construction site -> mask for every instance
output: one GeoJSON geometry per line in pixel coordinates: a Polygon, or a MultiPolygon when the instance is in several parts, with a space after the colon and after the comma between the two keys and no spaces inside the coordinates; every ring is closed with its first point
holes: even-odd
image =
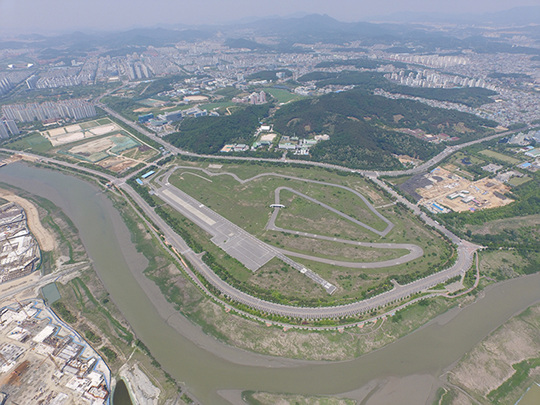
{"type": "Polygon", "coordinates": [[[155,149],[144,143],[120,126],[107,118],[100,119],[42,131],[41,135],[49,141],[57,153],[82,161],[98,165],[116,173],[120,173],[145,161],[158,153],[155,149]]]}
{"type": "Polygon", "coordinates": [[[30,233],[27,222],[27,218],[24,209],[13,201],[0,206],[0,284],[11,280],[25,276],[33,272],[38,266],[41,258],[39,245],[33,235],[30,233]]]}
{"type": "Polygon", "coordinates": [[[41,135],[48,139],[54,147],[100,136],[117,131],[122,130],[119,126],[113,122],[109,122],[102,125],[97,121],[91,121],[85,123],[66,126],[48,130],[41,132],[41,135]]]}
{"type": "Polygon", "coordinates": [[[109,402],[111,372],[98,354],[75,332],[60,321],[53,312],[40,301],[33,300],[25,303],[14,302],[12,306],[0,308],[0,391],[6,404],[76,404],[101,405],[109,402]]]}
{"type": "Polygon", "coordinates": [[[476,181],[472,181],[464,178],[449,170],[449,168],[437,167],[427,174],[423,176],[423,187],[417,188],[416,191],[421,197],[418,204],[424,206],[432,212],[437,213],[473,211],[483,209],[500,207],[512,203],[514,200],[506,196],[511,188],[497,179],[485,178],[476,181]]]}

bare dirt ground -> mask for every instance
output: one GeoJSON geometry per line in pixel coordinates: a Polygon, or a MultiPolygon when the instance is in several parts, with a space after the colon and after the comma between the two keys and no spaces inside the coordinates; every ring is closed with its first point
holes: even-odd
{"type": "Polygon", "coordinates": [[[113,123],[113,124],[104,125],[96,127],[93,128],[89,130],[91,133],[97,136],[102,135],[104,135],[112,132],[121,130],[121,128],[117,125],[113,123]]]}
{"type": "Polygon", "coordinates": [[[511,203],[513,200],[503,195],[511,189],[508,186],[496,179],[483,179],[473,182],[462,177],[452,172],[452,164],[444,167],[438,167],[425,176],[431,181],[431,184],[422,188],[415,190],[422,196],[421,205],[429,205],[434,202],[447,207],[456,212],[463,212],[471,209],[480,209],[500,207],[511,203]],[[462,196],[451,199],[447,196],[458,193],[462,196]],[[464,202],[463,200],[467,197],[474,198],[474,201],[464,202]]]}
{"type": "Polygon", "coordinates": [[[144,372],[140,368],[137,364],[129,366],[127,364],[121,368],[119,374],[125,380],[133,399],[134,399],[135,405],[157,405],[159,401],[159,397],[161,390],[155,386],[144,372]]]}
{"type": "Polygon", "coordinates": [[[40,276],[39,272],[35,272],[23,277],[0,284],[0,296],[11,291],[11,290],[20,289],[26,286],[30,286],[35,283],[39,280],[41,276],[40,276]]]}
{"type": "Polygon", "coordinates": [[[53,251],[57,245],[54,237],[42,224],[39,218],[38,210],[34,204],[27,200],[16,195],[9,191],[4,189],[0,189],[0,198],[17,203],[22,206],[26,213],[28,225],[32,233],[36,238],[40,246],[43,251],[53,251]]]}
{"type": "Polygon", "coordinates": [[[108,169],[116,173],[120,173],[128,169],[137,165],[139,161],[129,160],[123,157],[111,157],[96,163],[100,166],[108,169]]]}
{"type": "Polygon", "coordinates": [[[491,391],[496,389],[515,373],[513,365],[525,360],[538,357],[540,350],[540,338],[538,331],[540,323],[540,306],[536,305],[520,315],[512,319],[474,348],[449,374],[449,381],[465,390],[476,398],[485,398],[491,391]]]}
{"type": "Polygon", "coordinates": [[[103,138],[97,140],[88,142],[84,144],[76,146],[70,149],[69,152],[75,154],[85,153],[86,154],[92,154],[104,151],[115,146],[115,144],[112,140],[113,136],[109,137],[103,138]]]}

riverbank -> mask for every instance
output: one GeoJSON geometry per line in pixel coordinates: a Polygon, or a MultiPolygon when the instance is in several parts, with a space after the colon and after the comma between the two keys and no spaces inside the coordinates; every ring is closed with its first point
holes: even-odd
{"type": "MultiPolygon", "coordinates": [[[[53,172],[19,166],[13,171],[9,166],[0,169],[0,181],[8,179],[19,187],[27,188],[50,199],[63,208],[79,230],[84,244],[108,292],[135,332],[167,372],[190,387],[202,403],[221,404],[227,403],[215,390],[231,389],[297,393],[307,395],[333,395],[353,391],[377,381],[394,377],[397,381],[410,375],[431,375],[437,378],[444,369],[457,360],[480,340],[515,313],[529,306],[538,299],[540,276],[536,275],[511,280],[486,288],[484,295],[467,307],[450,311],[451,316],[443,315],[441,321],[433,322],[383,348],[351,361],[332,363],[308,363],[264,357],[229,347],[204,334],[202,329],[183,318],[169,302],[174,314],[168,319],[169,311],[161,315],[136,279],[134,273],[142,280],[144,285],[156,292],[167,303],[154,283],[146,278],[139,267],[129,268],[125,256],[136,262],[142,257],[134,248],[127,228],[107,197],[98,189],[82,181],[53,172]],[[180,333],[169,325],[177,323],[180,333]]],[[[433,388],[418,385],[418,390],[424,392],[433,388]]]]}
{"type": "Polygon", "coordinates": [[[2,189],[0,187],[0,198],[12,202],[19,204],[25,211],[28,225],[30,230],[37,240],[42,251],[53,251],[56,246],[56,238],[42,225],[37,208],[32,202],[19,196],[8,190],[2,189]]]}
{"type": "MultiPolygon", "coordinates": [[[[73,209],[80,210],[82,204],[73,204],[67,202],[53,190],[39,193],[39,188],[48,189],[47,184],[33,184],[24,191],[17,187],[21,186],[21,181],[13,181],[11,185],[5,183],[5,187],[13,186],[12,192],[23,196],[26,201],[31,202],[43,217],[47,218],[47,230],[55,241],[55,250],[50,252],[52,272],[48,277],[51,281],[56,280],[62,299],[53,305],[58,315],[82,336],[103,357],[115,375],[123,364],[131,365],[139,364],[158,386],[159,398],[161,402],[172,399],[181,404],[185,402],[180,399],[179,388],[173,380],[165,374],[159,365],[148,353],[146,348],[134,339],[132,330],[92,267],[94,263],[92,256],[87,257],[85,241],[79,237],[78,227],[71,223],[59,206],[63,204],[70,218],[73,209]],[[69,272],[65,276],[59,277],[62,272],[69,272]]],[[[13,294],[25,290],[18,295],[19,299],[35,297],[38,293],[30,288],[43,284],[42,278],[36,273],[17,283],[17,279],[0,292],[4,294],[13,294]]],[[[145,264],[143,257],[139,264],[145,264]]]]}
{"type": "Polygon", "coordinates": [[[540,327],[540,305],[534,305],[511,319],[492,333],[459,361],[457,365],[448,372],[447,379],[450,384],[447,395],[451,397],[457,397],[455,392],[457,387],[473,398],[473,402],[484,404],[501,403],[515,403],[532,383],[540,381],[540,338],[538,334],[540,327]]]}

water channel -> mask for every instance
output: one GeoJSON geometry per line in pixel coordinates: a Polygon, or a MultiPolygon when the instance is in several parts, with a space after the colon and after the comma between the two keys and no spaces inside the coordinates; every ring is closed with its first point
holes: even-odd
{"type": "Polygon", "coordinates": [[[383,387],[372,396],[373,403],[385,403],[382,392],[391,384],[402,404],[417,403],[436,388],[436,379],[452,364],[494,329],[513,315],[540,300],[540,274],[507,281],[488,288],[475,303],[463,309],[452,310],[415,332],[386,347],[352,361],[328,363],[291,361],[266,357],[231,348],[203,334],[201,330],[177,314],[161,297],[153,283],[142,275],[146,260],[135,250],[126,227],[108,197],[95,186],[83,180],[57,172],[16,163],[0,168],[0,182],[7,183],[48,199],[64,210],[79,230],[81,237],[96,270],[114,301],[132,326],[137,336],[146,344],[165,370],[189,387],[190,391],[204,404],[228,404],[217,392],[243,389],[308,394],[336,394],[355,391],[360,398],[376,387],[383,387]]]}
{"type": "Polygon", "coordinates": [[[124,380],[120,379],[115,386],[113,396],[112,405],[133,405],[131,400],[130,395],[124,380]]]}

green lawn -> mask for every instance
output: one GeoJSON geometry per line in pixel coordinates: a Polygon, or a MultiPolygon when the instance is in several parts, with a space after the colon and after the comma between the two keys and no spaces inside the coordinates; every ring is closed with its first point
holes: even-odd
{"type": "Polygon", "coordinates": [[[52,149],[52,144],[44,137],[40,134],[36,132],[24,137],[17,141],[5,144],[9,148],[23,151],[28,150],[40,154],[45,153],[52,149]]]}
{"type": "Polygon", "coordinates": [[[518,186],[526,183],[533,179],[532,178],[528,176],[525,176],[521,177],[512,177],[507,183],[513,186],[518,186]]]}
{"type": "MultiPolygon", "coordinates": [[[[281,186],[287,186],[306,194],[337,208],[341,211],[377,228],[385,229],[385,224],[370,211],[366,207],[362,200],[353,194],[339,188],[270,176],[259,178],[244,184],[240,184],[230,176],[208,177],[208,180],[188,174],[189,170],[179,170],[177,175],[171,177],[171,183],[183,190],[211,208],[215,210],[233,222],[240,225],[249,232],[255,235],[261,235],[272,211],[269,205],[274,202],[274,190],[281,186]]],[[[297,198],[298,204],[306,203],[310,205],[304,214],[308,215],[311,208],[324,215],[340,218],[339,223],[353,224],[321,207],[302,198],[297,198]]],[[[333,235],[339,232],[339,228],[328,231],[333,235]]],[[[205,177],[204,173],[196,171],[192,173],[205,177]]],[[[292,209],[296,211],[303,210],[302,205],[292,209]]]]}
{"type": "Polygon", "coordinates": [[[486,149],[479,152],[481,154],[485,156],[490,157],[496,160],[511,164],[517,164],[521,161],[517,159],[501,153],[486,149]]]}
{"type": "Polygon", "coordinates": [[[474,165],[485,165],[486,161],[475,156],[468,154],[463,153],[465,152],[459,151],[454,154],[452,159],[452,163],[465,167],[469,166],[463,163],[462,164],[462,160],[468,158],[469,161],[474,165]]]}
{"type": "Polygon", "coordinates": [[[236,105],[234,103],[230,101],[225,101],[223,102],[217,102],[205,104],[200,106],[200,109],[205,109],[203,110],[211,111],[218,108],[225,108],[236,105]]]}
{"type": "Polygon", "coordinates": [[[264,90],[265,92],[270,94],[277,99],[279,103],[287,103],[293,101],[299,100],[306,97],[304,97],[294,93],[289,92],[288,90],[273,88],[265,88],[264,90]]]}
{"type": "MultiPolygon", "coordinates": [[[[293,193],[287,190],[280,191],[281,201],[287,208],[280,210],[276,223],[277,226],[282,228],[335,237],[345,238],[353,240],[362,239],[370,239],[376,237],[376,234],[367,229],[356,224],[334,213],[319,205],[293,193]]],[[[342,208],[335,205],[325,199],[319,199],[329,205],[345,212],[350,216],[370,226],[376,223],[375,229],[381,230],[385,228],[386,224],[366,208],[362,210],[366,214],[360,217],[354,215],[353,211],[358,211],[365,206],[359,198],[355,199],[350,207],[342,208]]]]}

